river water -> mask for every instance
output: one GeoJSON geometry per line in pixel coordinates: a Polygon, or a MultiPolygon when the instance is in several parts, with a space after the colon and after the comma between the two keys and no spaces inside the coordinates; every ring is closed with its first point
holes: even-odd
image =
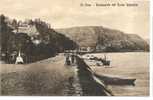
{"type": "Polygon", "coordinates": [[[104,75],[112,77],[127,78],[136,78],[135,86],[125,86],[109,85],[108,87],[110,88],[114,95],[121,96],[148,96],[149,94],[149,58],[149,53],[147,52],[127,52],[125,53],[105,53],[89,54],[98,57],[104,57],[104,55],[106,55],[108,60],[112,61],[111,62],[111,64],[109,67],[99,66],[95,66],[97,65],[92,62],[87,60],[85,60],[88,65],[90,65],[90,66],[94,72],[100,75],[104,75]]]}

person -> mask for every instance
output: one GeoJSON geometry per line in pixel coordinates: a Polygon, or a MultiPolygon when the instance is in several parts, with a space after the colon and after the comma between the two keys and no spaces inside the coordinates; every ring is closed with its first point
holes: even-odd
{"type": "Polygon", "coordinates": [[[73,53],[71,56],[71,63],[74,64],[75,57],[73,53]]]}
{"type": "Polygon", "coordinates": [[[66,65],[70,65],[70,58],[69,54],[66,55],[66,59],[65,63],[66,65]]]}
{"type": "Polygon", "coordinates": [[[72,86],[74,81],[74,77],[72,76],[71,78],[70,76],[68,80],[70,84],[72,86]]]}

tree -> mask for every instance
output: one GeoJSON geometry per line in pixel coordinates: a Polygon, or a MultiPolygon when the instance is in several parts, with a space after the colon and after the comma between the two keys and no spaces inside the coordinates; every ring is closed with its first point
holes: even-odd
{"type": "Polygon", "coordinates": [[[17,31],[18,27],[18,23],[16,19],[13,19],[12,24],[12,25],[17,31]]]}
{"type": "Polygon", "coordinates": [[[8,26],[5,20],[6,20],[6,17],[4,15],[0,15],[0,39],[1,43],[0,41],[1,45],[0,43],[1,51],[1,53],[5,54],[5,57],[1,59],[3,59],[7,62],[8,62],[9,56],[9,52],[8,49],[9,51],[8,46],[8,41],[10,34],[12,34],[11,30],[12,31],[13,30],[9,27],[8,26]]]}

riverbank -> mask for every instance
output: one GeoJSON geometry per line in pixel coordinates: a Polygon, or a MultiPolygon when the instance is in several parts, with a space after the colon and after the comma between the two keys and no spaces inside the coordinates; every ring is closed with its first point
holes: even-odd
{"type": "Polygon", "coordinates": [[[94,74],[91,68],[85,63],[84,59],[78,56],[77,56],[76,60],[77,60],[78,77],[80,82],[81,88],[82,86],[83,96],[113,96],[113,93],[107,88],[103,82],[104,81],[100,81],[94,74]]]}

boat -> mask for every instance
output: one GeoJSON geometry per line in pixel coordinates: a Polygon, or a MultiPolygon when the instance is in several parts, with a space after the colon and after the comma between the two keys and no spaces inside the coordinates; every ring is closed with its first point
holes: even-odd
{"type": "Polygon", "coordinates": [[[121,78],[113,77],[103,76],[95,74],[96,77],[102,81],[107,85],[133,85],[134,87],[136,79],[134,78],[121,78]]]}
{"type": "Polygon", "coordinates": [[[105,66],[110,66],[110,60],[107,60],[106,56],[105,54],[104,58],[92,57],[88,59],[92,60],[99,61],[105,66]]]}

